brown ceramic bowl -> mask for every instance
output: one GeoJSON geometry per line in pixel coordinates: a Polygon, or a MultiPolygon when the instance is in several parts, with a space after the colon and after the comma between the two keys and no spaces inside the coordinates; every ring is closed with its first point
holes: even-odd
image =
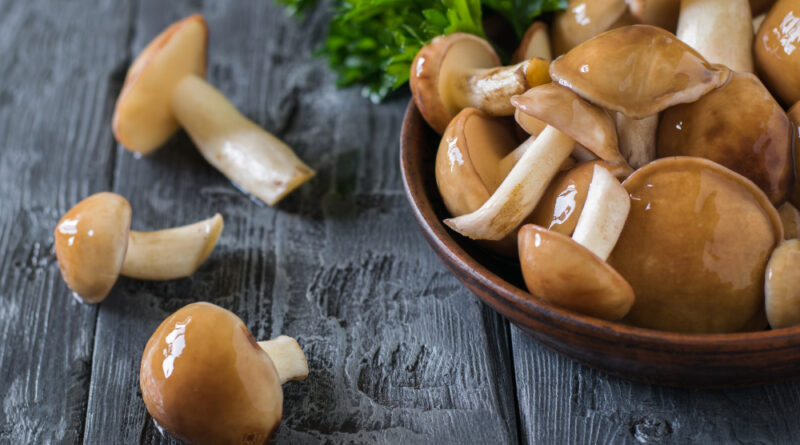
{"type": "Polygon", "coordinates": [[[436,186],[434,164],[439,138],[426,124],[412,100],[407,110],[402,127],[400,158],[405,189],[415,217],[425,237],[437,255],[458,279],[487,304],[541,344],[579,362],[621,377],[665,385],[688,387],[726,387],[749,386],[789,380],[800,377],[800,327],[736,334],[677,334],[633,327],[580,315],[552,305],[525,290],[518,265],[491,254],[445,227],[441,221],[448,216],[436,186]]]}

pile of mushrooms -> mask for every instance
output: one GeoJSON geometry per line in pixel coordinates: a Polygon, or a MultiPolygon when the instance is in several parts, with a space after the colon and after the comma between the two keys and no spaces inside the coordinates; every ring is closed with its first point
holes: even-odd
{"type": "Polygon", "coordinates": [[[741,332],[800,325],[800,179],[800,157],[794,152],[800,133],[800,0],[757,1],[739,0],[569,0],[567,10],[556,14],[549,27],[538,21],[527,31],[512,61],[519,65],[502,68],[487,42],[465,35],[439,38],[420,51],[411,69],[412,92],[423,117],[442,137],[437,154],[435,171],[438,188],[450,217],[443,222],[455,232],[504,257],[517,258],[530,296],[582,314],[650,329],[694,333],[741,332]],[[547,62],[547,76],[539,72],[547,62]]]}

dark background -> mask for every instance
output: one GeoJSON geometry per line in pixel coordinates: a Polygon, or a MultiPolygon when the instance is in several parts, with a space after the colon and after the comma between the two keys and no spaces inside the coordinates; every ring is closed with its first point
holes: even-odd
{"type": "Polygon", "coordinates": [[[321,9],[300,22],[287,17],[269,0],[164,1],[160,0],[0,0],[0,395],[0,443],[78,443],[97,444],[174,443],[156,432],[140,398],[138,365],[145,342],[161,320],[186,303],[207,300],[235,311],[260,340],[284,333],[298,338],[308,357],[311,375],[305,382],[287,384],[279,443],[665,443],[788,444],[800,441],[800,383],[726,391],[679,390],[629,382],[583,367],[535,344],[480,303],[441,266],[419,234],[402,191],[398,163],[398,135],[407,93],[379,106],[365,101],[355,89],[337,90],[324,62],[310,55],[323,36],[327,16],[321,9]],[[252,202],[205,162],[182,132],[155,154],[139,160],[114,143],[110,123],[114,103],[131,60],[162,28],[196,11],[204,14],[210,25],[209,78],[244,114],[288,142],[320,174],[274,209],[252,202]],[[52,232],[59,217],[82,198],[105,189],[120,193],[132,201],[134,230],[152,230],[192,222],[219,212],[225,216],[225,230],[210,259],[193,278],[157,284],[121,279],[106,301],[93,307],[75,302],[61,279],[54,254],[52,232]]]}

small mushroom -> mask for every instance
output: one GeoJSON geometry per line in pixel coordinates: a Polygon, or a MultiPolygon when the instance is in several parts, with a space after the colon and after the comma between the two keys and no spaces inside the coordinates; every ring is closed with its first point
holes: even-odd
{"type": "Polygon", "coordinates": [[[776,205],[785,200],[790,188],[792,177],[792,126],[784,111],[754,74],[735,72],[727,84],[705,95],[695,102],[671,107],[662,113],[658,136],[658,156],[698,156],[717,162],[747,177],[758,185],[776,205]]]}
{"type": "Polygon", "coordinates": [[[788,202],[786,202],[778,209],[784,230],[784,239],[794,239],[800,237],[800,212],[795,206],[788,202]]]}
{"type": "Polygon", "coordinates": [[[755,40],[754,51],[756,69],[762,81],[785,106],[790,106],[800,100],[800,51],[798,51],[798,33],[800,33],[800,3],[796,0],[778,0],[770,10],[760,28],[755,40]]]}
{"type": "Polygon", "coordinates": [[[525,152],[489,199],[477,211],[445,220],[449,227],[463,235],[473,239],[500,240],[516,229],[534,209],[548,185],[572,152],[576,142],[591,150],[601,158],[612,163],[624,163],[617,149],[617,140],[612,121],[605,111],[586,102],[570,91],[552,83],[534,88],[519,96],[512,98],[513,105],[549,124],[525,152]]]}
{"type": "Polygon", "coordinates": [[[552,61],[552,53],[547,24],[540,21],[536,21],[529,26],[521,41],[519,46],[512,56],[511,62],[516,64],[532,58],[542,59],[548,62],[552,61]]]}
{"type": "Polygon", "coordinates": [[[682,0],[676,36],[703,55],[707,61],[725,65],[732,70],[740,72],[753,72],[753,63],[752,48],[753,44],[752,17],[749,0],[682,0]]]}
{"type": "Polygon", "coordinates": [[[129,150],[143,154],[149,153],[163,144],[181,127],[185,129],[205,159],[241,188],[270,205],[275,204],[293,190],[307,181],[314,175],[314,171],[303,163],[287,145],[246,118],[217,90],[205,81],[207,38],[207,24],[201,15],[193,15],[173,24],[153,40],[136,59],[129,69],[112,118],[115,138],[129,150]]]}
{"type": "Polygon", "coordinates": [[[608,30],[633,24],[635,20],[629,11],[626,0],[569,0],[567,7],[564,11],[556,13],[552,28],[552,38],[554,53],[558,55],[564,54],[580,44],[608,30]]]}
{"type": "Polygon", "coordinates": [[[305,355],[295,339],[283,336],[264,342],[257,342],[240,318],[231,312],[211,303],[193,303],[182,308],[163,321],[148,341],[142,356],[139,381],[145,406],[157,424],[171,434],[188,443],[219,444],[261,444],[269,442],[274,436],[280,424],[283,411],[283,394],[281,385],[289,381],[304,380],[309,373],[305,355]]]}
{"type": "Polygon", "coordinates": [[[628,119],[650,121],[639,125],[621,125],[619,129],[633,128],[642,134],[620,136],[620,150],[633,168],[638,168],[655,158],[657,122],[658,113],[673,105],[691,102],[725,83],[731,72],[724,66],[712,65],[705,61],[701,55],[663,29],[647,25],[634,25],[606,32],[578,46],[551,64],[550,74],[554,81],[570,89],[588,101],[623,115],[617,121],[628,119]],[[622,146],[623,141],[648,141],[642,144],[622,146]]]}
{"type": "Polygon", "coordinates": [[[632,15],[639,23],[661,27],[671,32],[674,32],[678,23],[679,14],[681,7],[681,0],[628,0],[629,7],[632,15]]]}
{"type": "Polygon", "coordinates": [[[624,229],[608,261],[632,286],[637,298],[625,321],[637,326],[668,331],[702,333],[738,332],[759,325],[756,319],[764,308],[764,272],[770,253],[783,237],[783,230],[778,213],[764,193],[748,179],[712,161],[693,157],[673,157],[656,160],[636,171],[622,183],[631,196],[631,210],[624,229]]]}
{"type": "Polygon", "coordinates": [[[525,283],[531,293],[559,305],[580,313],[610,320],[619,320],[628,313],[634,302],[634,294],[630,285],[605,261],[623,229],[630,207],[630,200],[626,191],[611,173],[599,165],[592,165],[593,173],[585,204],[572,237],[531,224],[521,227],[518,237],[520,262],[525,283]]]}
{"type": "Polygon", "coordinates": [[[207,258],[215,246],[223,227],[223,218],[218,214],[206,220],[189,225],[152,232],[130,231],[131,209],[127,200],[118,194],[104,192],[90,196],[77,204],[61,218],[56,227],[54,236],[56,253],[62,276],[70,289],[86,303],[98,303],[105,298],[120,275],[146,280],[169,280],[191,276],[207,258]]]}
{"type": "Polygon", "coordinates": [[[461,110],[468,107],[477,108],[489,114],[499,116],[510,116],[515,111],[508,98],[530,88],[550,81],[547,71],[549,63],[543,59],[533,58],[512,66],[502,67],[498,56],[487,41],[473,35],[464,33],[454,33],[437,37],[418,52],[411,66],[410,87],[416,104],[427,123],[440,135],[452,118],[461,110]]]}
{"type": "Polygon", "coordinates": [[[765,279],[765,300],[766,314],[770,326],[774,329],[792,326],[800,324],[800,240],[796,239],[784,241],[773,251],[766,268],[765,279]]]}

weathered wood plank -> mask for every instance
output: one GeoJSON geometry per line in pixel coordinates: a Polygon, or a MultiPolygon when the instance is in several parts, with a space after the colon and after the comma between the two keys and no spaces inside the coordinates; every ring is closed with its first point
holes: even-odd
{"type": "Polygon", "coordinates": [[[269,1],[142,2],[138,11],[133,51],[138,52],[154,35],[175,19],[202,11],[210,25],[209,78],[249,117],[285,139],[320,175],[274,210],[250,201],[202,160],[183,134],[154,155],[138,160],[119,148],[114,188],[132,201],[134,228],[151,229],[197,220],[219,210],[227,223],[217,250],[194,278],[168,283],[141,283],[123,279],[99,310],[85,443],[173,443],[157,434],[138,394],[138,365],[145,342],[160,321],[183,304],[199,300],[211,301],[236,311],[259,339],[283,333],[297,337],[307,353],[311,370],[308,381],[286,385],[284,417],[278,443],[372,443],[376,442],[493,443],[517,442],[517,431],[506,324],[465,291],[438,263],[418,233],[401,190],[397,160],[398,133],[407,97],[377,107],[360,98],[357,91],[337,91],[323,61],[310,57],[324,27],[325,13],[312,13],[304,24],[288,18],[269,1]]]}
{"type": "Polygon", "coordinates": [[[109,126],[111,103],[108,98],[112,73],[124,62],[129,16],[128,2],[97,0],[70,2],[0,0],[0,175],[0,395],[0,443],[77,443],[81,439],[88,395],[96,308],[74,302],[60,276],[53,250],[53,230],[62,213],[83,196],[110,187],[113,152],[109,126]]]}
{"type": "Polygon", "coordinates": [[[718,391],[677,389],[632,382],[607,375],[567,359],[537,344],[513,326],[512,338],[522,441],[531,444],[594,444],[599,443],[622,444],[718,444],[795,444],[800,436],[800,425],[796,420],[800,415],[800,383],[791,383],[744,389],[718,391]]]}

